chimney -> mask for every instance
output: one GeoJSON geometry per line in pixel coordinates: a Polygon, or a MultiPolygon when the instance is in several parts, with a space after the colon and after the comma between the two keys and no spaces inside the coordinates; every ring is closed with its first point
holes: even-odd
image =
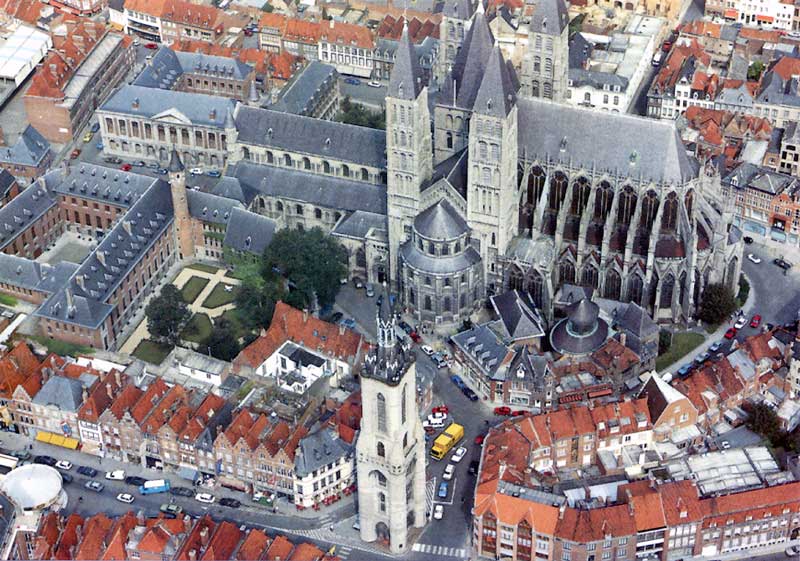
{"type": "Polygon", "coordinates": [[[69,312],[70,309],[73,308],[74,304],[73,300],[73,296],[71,288],[67,287],[65,290],[65,294],[67,310],[69,312]]]}
{"type": "Polygon", "coordinates": [[[345,330],[345,326],[340,323],[338,326],[339,335],[344,335],[345,330]]]}
{"type": "Polygon", "coordinates": [[[196,561],[197,556],[197,552],[196,549],[191,549],[188,553],[188,555],[189,561],[196,561]]]}
{"type": "Polygon", "coordinates": [[[121,387],[122,385],[121,375],[120,371],[115,369],[114,372],[113,370],[114,374],[115,383],[117,387],[121,387]]]}
{"type": "Polygon", "coordinates": [[[76,525],[75,530],[75,532],[77,543],[81,543],[82,533],[82,526],[80,525],[76,525]]]}
{"type": "Polygon", "coordinates": [[[137,526],[145,526],[145,518],[144,511],[140,509],[137,513],[137,526]]]}
{"type": "Polygon", "coordinates": [[[132,226],[130,220],[123,220],[122,223],[124,229],[128,235],[128,236],[132,236],[132,226]]]}
{"type": "Polygon", "coordinates": [[[106,256],[105,252],[101,250],[97,250],[96,253],[97,258],[100,263],[103,267],[106,267],[106,256]]]}
{"type": "Polygon", "coordinates": [[[113,387],[111,383],[106,383],[106,388],[108,397],[113,400],[113,387]]]}
{"type": "Polygon", "coordinates": [[[82,391],[82,402],[84,402],[88,399],[89,393],[87,388],[83,386],[82,391]]]}
{"type": "Polygon", "coordinates": [[[76,275],[75,280],[79,287],[85,292],[86,288],[85,287],[85,276],[83,275],[76,275]]]}
{"type": "Polygon", "coordinates": [[[183,519],[184,525],[184,530],[187,534],[191,531],[192,525],[192,521],[191,517],[187,514],[188,515],[185,515],[183,519]]]}
{"type": "Polygon", "coordinates": [[[307,323],[308,318],[309,314],[308,309],[303,308],[303,322],[306,323],[307,323]]]}
{"type": "Polygon", "coordinates": [[[201,529],[200,534],[200,541],[202,546],[205,547],[208,545],[209,541],[209,531],[208,526],[205,526],[201,529]]]}
{"type": "Polygon", "coordinates": [[[626,346],[626,344],[627,336],[625,331],[621,331],[619,340],[622,345],[625,346],[626,346]]]}

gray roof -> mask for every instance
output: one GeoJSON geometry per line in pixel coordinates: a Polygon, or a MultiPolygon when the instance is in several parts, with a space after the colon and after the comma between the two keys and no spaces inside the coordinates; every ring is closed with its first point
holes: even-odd
{"type": "Polygon", "coordinates": [[[423,191],[432,186],[441,179],[445,179],[466,201],[467,190],[468,170],[468,151],[465,147],[464,149],[454,154],[445,160],[435,165],[430,179],[424,183],[421,189],[423,191]]]}
{"type": "Polygon", "coordinates": [[[624,329],[639,338],[643,339],[653,335],[659,331],[658,326],[652,319],[647,312],[642,309],[638,304],[632,302],[625,306],[624,311],[615,315],[615,322],[618,329],[624,329]]]}
{"type": "Polygon", "coordinates": [[[200,191],[191,190],[187,190],[187,200],[190,216],[206,222],[213,222],[219,224],[228,224],[233,209],[237,207],[242,208],[242,204],[235,200],[200,191]]]}
{"type": "Polygon", "coordinates": [[[26,189],[0,209],[0,248],[7,247],[23,231],[28,228],[57,203],[57,198],[52,191],[42,186],[40,182],[36,182],[26,189]]]}
{"type": "Polygon", "coordinates": [[[533,385],[536,390],[543,391],[545,384],[545,380],[552,357],[549,353],[543,355],[535,353],[532,349],[527,346],[522,346],[516,353],[509,366],[506,379],[511,379],[516,382],[523,381],[533,385]]]}
{"type": "Polygon", "coordinates": [[[46,156],[50,150],[50,144],[32,125],[28,125],[13,146],[0,148],[0,162],[8,164],[12,164],[28,166],[38,166],[46,156]]]}
{"type": "Polygon", "coordinates": [[[569,78],[572,82],[573,86],[578,87],[588,85],[602,90],[605,85],[611,86],[612,92],[614,86],[618,86],[623,93],[627,88],[629,83],[628,79],[612,72],[606,72],[591,70],[586,70],[582,68],[569,68],[569,78]]]}
{"type": "Polygon", "coordinates": [[[454,61],[451,72],[445,79],[438,102],[445,105],[458,107],[464,109],[472,109],[494,44],[494,38],[488,24],[483,10],[479,10],[474,17],[472,24],[454,61]]]}
{"type": "Polygon", "coordinates": [[[386,215],[386,190],[384,186],[342,178],[330,177],[291,169],[240,162],[231,171],[245,188],[258,194],[277,197],[314,204],[321,207],[349,211],[361,210],[386,215]]]}
{"type": "Polygon", "coordinates": [[[44,271],[48,266],[36,262],[29,259],[8,254],[0,253],[0,283],[15,286],[27,288],[34,288],[42,281],[45,275],[44,271]]]}
{"type": "Polygon", "coordinates": [[[229,176],[223,176],[210,191],[212,194],[227,198],[236,200],[244,204],[247,202],[239,180],[237,178],[229,176]]]}
{"type": "Polygon", "coordinates": [[[124,85],[101,106],[98,110],[150,119],[157,118],[168,115],[173,115],[186,124],[199,125],[223,129],[227,110],[235,106],[234,100],[222,97],[203,94],[158,89],[132,85],[124,85]]]}
{"type": "Polygon", "coordinates": [[[586,39],[581,32],[576,32],[570,40],[568,45],[569,63],[570,70],[579,68],[583,69],[585,64],[589,59],[594,48],[593,43],[586,39]]]}
{"type": "Polygon", "coordinates": [[[311,111],[318,96],[324,96],[328,87],[338,79],[338,73],[334,67],[318,61],[313,61],[300,71],[295,73],[280,93],[279,99],[271,108],[276,110],[300,115],[304,115],[311,111]]]}
{"type": "Polygon", "coordinates": [[[489,56],[481,84],[475,99],[474,106],[476,112],[480,114],[504,118],[511,111],[516,99],[516,91],[515,82],[511,75],[512,71],[506,63],[499,46],[496,44],[489,56]]]}
{"type": "Polygon", "coordinates": [[[723,183],[735,184],[740,189],[747,187],[772,195],[776,195],[785,191],[797,183],[797,179],[789,175],[780,173],[749,163],[743,163],[722,178],[723,183]]]}
{"type": "Polygon", "coordinates": [[[531,160],[537,158],[571,162],[572,166],[620,173],[625,176],[640,177],[646,181],[686,182],[697,175],[697,163],[688,156],[674,123],[628,115],[595,111],[536,99],[521,97],[517,102],[519,111],[518,124],[519,154],[531,160]],[[607,133],[610,129],[615,131],[615,143],[608,142],[607,133]]]}
{"type": "Polygon", "coordinates": [[[606,340],[608,332],[608,326],[606,322],[599,318],[599,310],[597,304],[585,298],[569,306],[566,318],[558,322],[550,334],[550,341],[554,350],[562,354],[574,354],[578,355],[591,353],[600,347],[606,340]]]}
{"type": "Polygon", "coordinates": [[[531,18],[530,27],[530,31],[538,33],[545,33],[551,35],[560,35],[569,22],[569,17],[567,11],[567,6],[563,0],[536,0],[534,4],[534,10],[531,18]]]}
{"type": "Polygon", "coordinates": [[[133,82],[133,85],[170,90],[174,88],[175,84],[183,74],[201,74],[213,77],[220,77],[230,80],[244,81],[253,71],[253,67],[234,58],[225,57],[195,52],[176,51],[162,45],[151,60],[133,82]]]}
{"type": "Polygon", "coordinates": [[[109,203],[126,208],[133,204],[157,180],[151,177],[104,166],[89,164],[72,165],[68,162],[62,162],[62,168],[58,170],[52,170],[43,176],[48,189],[56,193],[64,195],[77,194],[82,198],[109,203]]]}
{"type": "MultiPolygon", "coordinates": [[[[769,103],[775,105],[785,105],[796,106],[800,105],[800,96],[798,90],[799,79],[793,77],[784,82],[780,75],[773,71],[768,71],[762,78],[761,85],[761,89],[757,97],[758,102],[769,103]]],[[[749,92],[745,89],[743,95],[749,96],[749,92]]],[[[750,99],[749,105],[752,105],[752,99],[750,99]]]]}
{"type": "Polygon", "coordinates": [[[441,12],[443,16],[466,21],[470,19],[474,12],[474,7],[471,0],[445,0],[441,12]]]}
{"type": "Polygon", "coordinates": [[[417,233],[429,239],[440,240],[452,240],[462,236],[469,231],[469,227],[466,222],[451,204],[445,199],[440,199],[438,202],[418,214],[414,221],[414,228],[417,233]]]}
{"type": "Polygon", "coordinates": [[[262,255],[265,249],[271,242],[277,226],[274,220],[269,218],[246,210],[237,206],[232,208],[231,215],[226,231],[223,245],[238,251],[246,252],[258,255],[262,255]]]}
{"type": "Polygon", "coordinates": [[[333,235],[358,239],[365,239],[371,232],[378,231],[387,232],[387,218],[385,214],[380,214],[363,211],[356,211],[338,223],[332,232],[333,235]]]}
{"type": "Polygon", "coordinates": [[[401,37],[395,56],[395,63],[391,71],[390,79],[386,96],[394,98],[408,100],[415,100],[424,87],[422,73],[417,54],[408,34],[407,23],[405,23],[401,37]]]}
{"type": "Polygon", "coordinates": [[[481,261],[479,253],[471,246],[467,247],[465,250],[458,254],[445,256],[432,256],[422,252],[417,247],[412,241],[408,241],[402,246],[400,251],[402,260],[407,264],[418,271],[425,273],[436,274],[453,274],[468,270],[472,266],[481,261]]]}
{"type": "Polygon", "coordinates": [[[83,385],[79,380],[57,375],[49,378],[33,398],[32,402],[39,405],[48,406],[54,406],[63,411],[77,412],[83,402],[83,385]]]}
{"type": "Polygon", "coordinates": [[[302,478],[315,471],[352,453],[352,446],[340,438],[327,428],[322,428],[300,440],[295,455],[295,472],[298,477],[302,478]]]}
{"type": "Polygon", "coordinates": [[[503,375],[499,371],[509,350],[488,324],[481,324],[454,335],[451,339],[454,345],[460,349],[463,354],[469,356],[478,366],[484,375],[492,379],[503,379],[503,375]]]}
{"type": "Polygon", "coordinates": [[[239,143],[269,147],[277,150],[312,155],[379,168],[386,167],[386,150],[385,131],[296,115],[270,110],[239,105],[236,110],[235,114],[239,143]]]}
{"type": "Polygon", "coordinates": [[[4,168],[0,170],[0,197],[5,197],[11,189],[16,183],[16,178],[4,168]]]}
{"type": "Polygon", "coordinates": [[[513,340],[527,339],[544,336],[543,321],[530,294],[526,292],[511,290],[498,295],[494,295],[490,297],[491,304],[502,323],[504,330],[509,338],[513,340]]]}

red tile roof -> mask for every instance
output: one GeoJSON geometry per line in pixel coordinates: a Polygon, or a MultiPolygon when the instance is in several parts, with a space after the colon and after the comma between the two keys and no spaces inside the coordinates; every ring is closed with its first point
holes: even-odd
{"type": "Polygon", "coordinates": [[[291,41],[299,43],[312,44],[317,44],[319,40],[321,32],[321,23],[292,18],[287,21],[283,36],[284,41],[291,41]]]}
{"type": "Polygon", "coordinates": [[[263,531],[256,529],[249,530],[234,558],[238,561],[251,561],[261,559],[265,553],[270,543],[270,539],[263,531]]]}
{"type": "Polygon", "coordinates": [[[41,364],[33,354],[29,347],[23,342],[17,342],[13,348],[0,359],[0,397],[7,400],[11,398],[16,388],[27,381],[33,374],[39,370],[41,364]]]}
{"type": "Polygon", "coordinates": [[[114,400],[108,409],[111,413],[118,421],[121,420],[125,413],[131,410],[131,409],[139,400],[144,393],[134,384],[128,383],[114,400]]]}
{"type": "Polygon", "coordinates": [[[148,414],[153,410],[163,397],[169,390],[167,384],[161,378],[157,378],[146,390],[141,396],[136,403],[130,410],[131,415],[135,422],[141,426],[148,414]]]}
{"type": "Polygon", "coordinates": [[[298,544],[288,561],[317,561],[322,558],[325,552],[312,543],[305,542],[307,543],[298,544]]]}
{"type": "Polygon", "coordinates": [[[282,535],[278,535],[273,540],[267,552],[266,559],[288,559],[294,547],[293,543],[284,536],[282,535]]]}
{"type": "Polygon", "coordinates": [[[108,544],[101,558],[102,561],[122,561],[127,559],[125,547],[130,531],[135,527],[137,522],[134,513],[129,511],[124,515],[116,520],[113,528],[109,535],[108,544]]]}
{"type": "Polygon", "coordinates": [[[109,407],[116,396],[120,394],[121,388],[120,383],[123,387],[127,381],[126,377],[114,370],[100,379],[93,387],[89,393],[89,395],[79,409],[77,415],[80,420],[96,423],[103,412],[109,407]]]}
{"type": "Polygon", "coordinates": [[[102,512],[93,516],[84,524],[82,538],[79,546],[75,553],[74,560],[80,560],[91,561],[99,559],[106,547],[105,539],[114,524],[113,520],[109,518],[102,512]]]}
{"type": "MultiPolygon", "coordinates": [[[[418,44],[422,42],[426,37],[439,38],[439,22],[432,19],[426,19],[423,21],[416,17],[412,17],[408,22],[408,32],[412,42],[418,44]]],[[[396,18],[388,13],[381,22],[376,32],[377,37],[386,38],[397,40],[401,37],[406,20],[403,16],[396,18]]]]}
{"type": "Polygon", "coordinates": [[[223,521],[217,527],[201,559],[205,561],[214,561],[231,559],[233,554],[243,535],[243,532],[239,530],[238,526],[228,521],[223,521]]]}

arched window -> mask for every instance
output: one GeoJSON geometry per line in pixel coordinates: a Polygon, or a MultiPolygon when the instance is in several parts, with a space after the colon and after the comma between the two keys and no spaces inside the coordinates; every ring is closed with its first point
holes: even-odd
{"type": "Polygon", "coordinates": [[[571,261],[565,259],[560,263],[559,268],[559,278],[560,284],[571,283],[569,284],[574,284],[575,280],[575,268],[571,261]]]}
{"type": "Polygon", "coordinates": [[[287,154],[284,154],[284,165],[288,167],[290,167],[293,165],[293,161],[291,155],[287,154]]]}
{"type": "Polygon", "coordinates": [[[460,242],[456,241],[454,245],[454,253],[458,254],[461,250],[460,242]]]}
{"type": "Polygon", "coordinates": [[[316,219],[321,219],[322,217],[322,212],[320,209],[316,208],[315,207],[314,214],[316,219]]]}
{"type": "Polygon", "coordinates": [[[244,146],[242,150],[243,152],[243,156],[242,156],[244,160],[248,160],[248,162],[251,158],[251,154],[249,148],[245,147],[244,146]]]}
{"type": "Polygon", "coordinates": [[[349,166],[343,164],[342,167],[342,175],[345,177],[350,177],[350,170],[349,166]]]}
{"type": "Polygon", "coordinates": [[[486,142],[480,141],[478,145],[479,150],[479,158],[483,159],[487,159],[488,155],[488,146],[486,142]]]}
{"type": "Polygon", "coordinates": [[[386,512],[386,496],[383,492],[379,493],[379,504],[380,512],[386,512]]]}
{"type": "Polygon", "coordinates": [[[331,173],[331,167],[329,162],[327,161],[323,161],[323,172],[327,174],[331,173]]]}
{"type": "Polygon", "coordinates": [[[642,301],[643,283],[642,279],[639,275],[635,274],[631,276],[628,282],[628,287],[627,300],[630,302],[634,302],[641,305],[642,301]]]}
{"type": "Polygon", "coordinates": [[[596,267],[591,264],[587,264],[584,268],[582,272],[581,279],[581,285],[588,287],[597,288],[598,282],[598,271],[596,267]]]}
{"type": "Polygon", "coordinates": [[[428,253],[432,255],[434,255],[436,254],[435,245],[433,242],[429,242],[428,253]]]}
{"type": "Polygon", "coordinates": [[[675,283],[675,277],[670,273],[662,282],[660,297],[659,307],[664,308],[671,308],[675,283]]]}
{"type": "Polygon", "coordinates": [[[534,72],[538,72],[537,73],[541,71],[541,57],[535,55],[534,60],[534,72]]]}
{"type": "Polygon", "coordinates": [[[296,214],[302,216],[303,214],[303,209],[302,205],[298,204],[296,206],[296,214]]]}
{"type": "Polygon", "coordinates": [[[284,208],[283,203],[279,201],[277,202],[276,203],[276,210],[280,212],[283,212],[284,208]]]}
{"type": "Polygon", "coordinates": [[[619,300],[621,292],[621,278],[618,272],[614,269],[609,269],[607,273],[606,273],[604,289],[604,297],[613,300],[619,300]]]}
{"type": "Polygon", "coordinates": [[[496,244],[496,234],[497,233],[493,232],[491,234],[491,240],[490,244],[493,248],[496,244]]]}
{"type": "Polygon", "coordinates": [[[451,298],[449,297],[444,297],[443,302],[443,311],[448,312],[452,311],[451,310],[451,298]]]}
{"type": "Polygon", "coordinates": [[[453,148],[453,137],[452,133],[448,132],[446,134],[446,146],[449,150],[453,148]]]}
{"type": "Polygon", "coordinates": [[[360,171],[361,179],[363,181],[368,181],[369,179],[369,173],[367,169],[362,167],[360,171]]]}
{"type": "Polygon", "coordinates": [[[305,157],[304,157],[302,161],[303,161],[303,169],[308,170],[312,169],[311,168],[311,163],[309,158],[305,157]]]}
{"type": "Polygon", "coordinates": [[[377,455],[382,458],[385,458],[385,446],[383,442],[379,441],[377,444],[377,455]]]}
{"type": "Polygon", "coordinates": [[[386,413],[386,401],[384,396],[382,393],[378,393],[376,398],[377,408],[377,414],[378,430],[384,432],[387,430],[386,413]]]}
{"type": "Polygon", "coordinates": [[[385,476],[382,472],[375,470],[375,471],[371,473],[374,473],[377,480],[379,486],[382,487],[386,487],[387,483],[387,480],[385,476]]]}
{"type": "Polygon", "coordinates": [[[509,268],[508,285],[508,290],[523,290],[523,273],[516,266],[512,266],[509,268]]]}
{"type": "Polygon", "coordinates": [[[274,157],[272,152],[271,151],[267,151],[266,155],[267,159],[267,163],[272,164],[274,163],[274,157]]]}

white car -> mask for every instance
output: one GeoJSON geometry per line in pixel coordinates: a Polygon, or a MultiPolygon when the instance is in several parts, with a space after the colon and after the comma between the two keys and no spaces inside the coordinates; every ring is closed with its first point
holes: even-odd
{"type": "Polygon", "coordinates": [[[72,463],[66,460],[59,460],[55,465],[56,468],[64,471],[68,471],[72,469],[73,465],[72,463]]]}
{"type": "Polygon", "coordinates": [[[368,86],[375,88],[379,88],[383,86],[382,85],[380,82],[374,81],[369,81],[368,84],[368,86]]]}
{"type": "Polygon", "coordinates": [[[215,502],[215,496],[209,493],[199,493],[195,495],[195,499],[201,503],[212,504],[215,502]]]}
{"type": "Polygon", "coordinates": [[[116,496],[116,500],[128,504],[130,504],[134,502],[134,496],[128,493],[121,493],[116,496]]]}
{"type": "Polygon", "coordinates": [[[427,345],[423,345],[419,348],[428,356],[433,356],[434,352],[433,348],[427,345]]]}
{"type": "Polygon", "coordinates": [[[747,323],[747,320],[745,316],[740,316],[736,321],[734,325],[734,328],[738,330],[743,328],[747,323]]]}
{"type": "Polygon", "coordinates": [[[191,175],[201,175],[204,173],[202,169],[197,167],[191,169],[190,172],[191,175]]]}
{"type": "Polygon", "coordinates": [[[443,419],[437,419],[433,420],[427,420],[423,421],[423,429],[427,428],[431,428],[435,429],[444,428],[445,423],[443,419]]]}
{"type": "Polygon", "coordinates": [[[762,260],[751,253],[747,255],[748,260],[755,264],[760,264],[762,260]]]}
{"type": "Polygon", "coordinates": [[[105,479],[109,480],[113,480],[120,481],[125,479],[125,470],[113,470],[115,471],[105,472],[105,479]]]}
{"type": "Polygon", "coordinates": [[[434,506],[433,517],[436,520],[441,520],[443,517],[444,513],[444,509],[443,505],[439,504],[438,504],[434,506]]]}
{"type": "Polygon", "coordinates": [[[467,447],[459,447],[453,454],[450,461],[453,463],[459,463],[465,456],[467,452],[467,447]]]}
{"type": "Polygon", "coordinates": [[[456,466],[453,464],[448,464],[445,468],[442,477],[443,480],[448,481],[452,479],[454,475],[456,466]]]}
{"type": "Polygon", "coordinates": [[[431,424],[440,422],[443,423],[445,422],[447,418],[447,414],[445,413],[441,413],[437,412],[432,414],[427,417],[427,419],[431,424]]]}

